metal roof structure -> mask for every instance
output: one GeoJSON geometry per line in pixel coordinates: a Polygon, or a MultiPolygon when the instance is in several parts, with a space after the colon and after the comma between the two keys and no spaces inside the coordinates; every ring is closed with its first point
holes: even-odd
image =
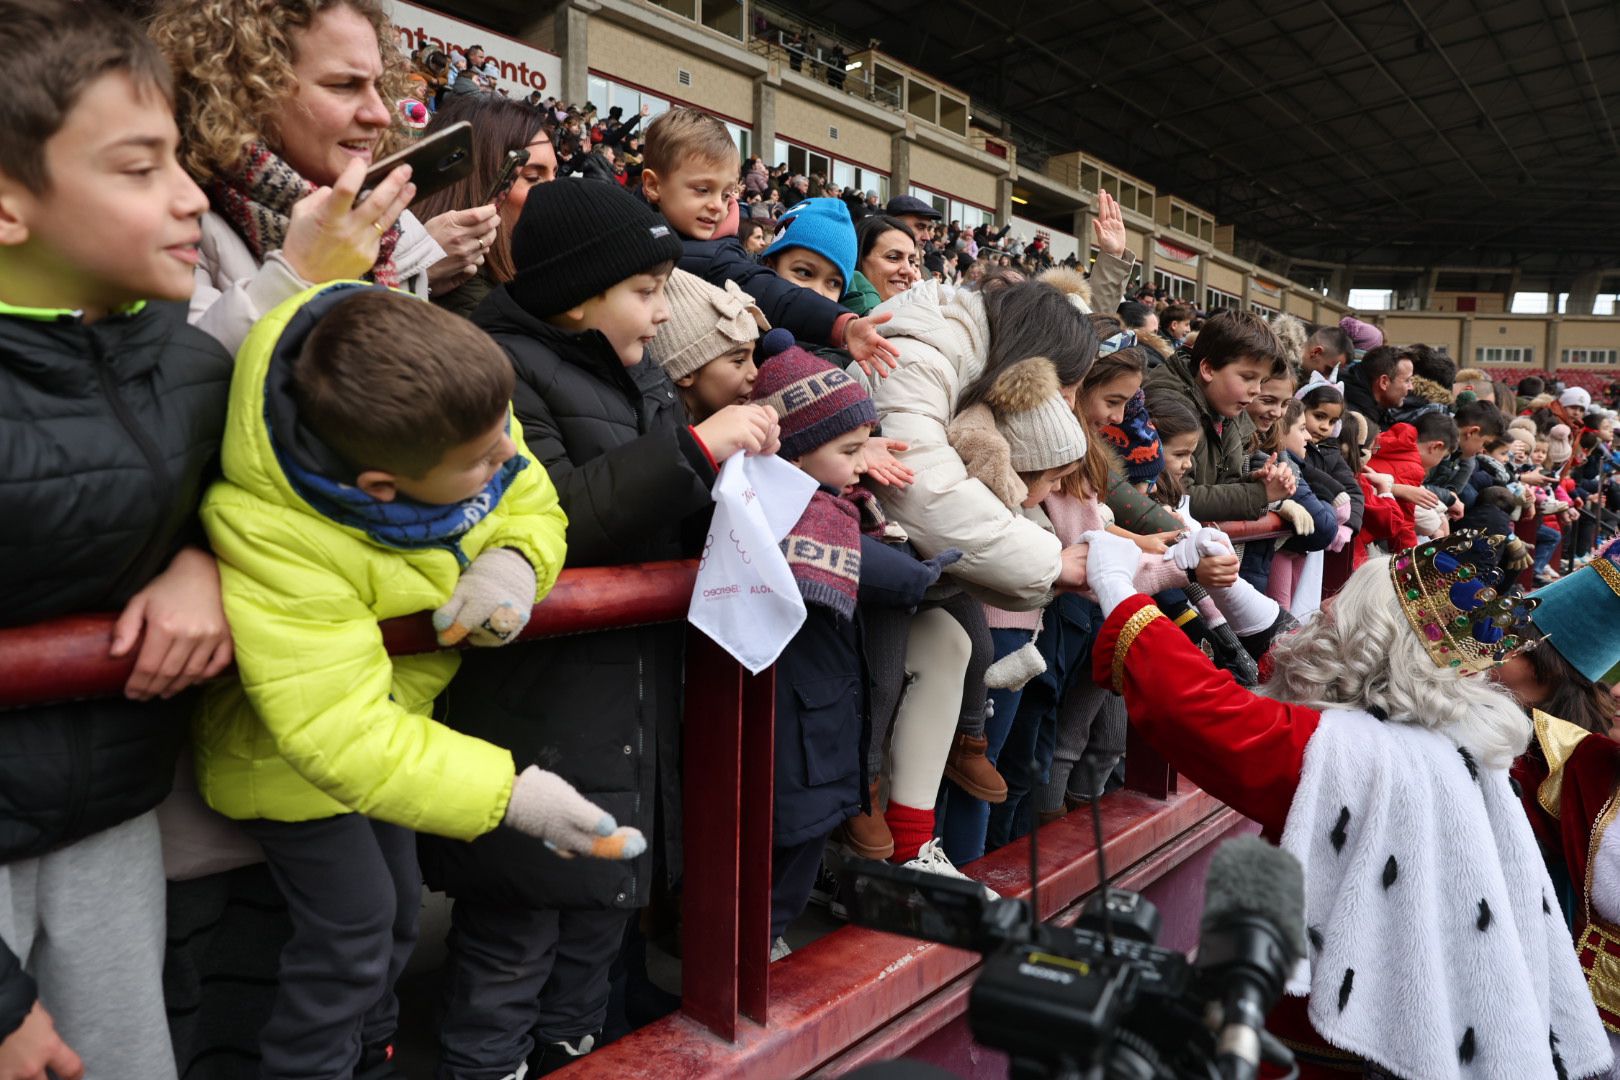
{"type": "Polygon", "coordinates": [[[970,94],[975,105],[1010,121],[1021,159],[1080,149],[1213,213],[1219,221],[1291,258],[1362,264],[1512,266],[1562,273],[1620,265],[1620,4],[1613,0],[1146,0],[805,0],[792,6],[851,40],[879,39],[881,50],[970,94]]]}

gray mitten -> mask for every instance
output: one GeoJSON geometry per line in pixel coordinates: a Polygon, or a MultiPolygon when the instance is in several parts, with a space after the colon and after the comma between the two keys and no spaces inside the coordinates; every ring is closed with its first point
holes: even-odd
{"type": "Polygon", "coordinates": [[[1035,643],[1031,641],[1015,651],[995,661],[985,671],[985,684],[991,689],[1021,690],[1030,680],[1046,671],[1046,664],[1035,643]]]}
{"type": "Polygon", "coordinates": [[[463,572],[448,602],[433,613],[432,621],[440,644],[447,647],[465,640],[474,646],[493,647],[512,641],[529,621],[537,587],[536,572],[524,556],[510,549],[499,548],[482,552],[463,572]]]}
{"type": "Polygon", "coordinates": [[[528,835],[542,839],[548,847],[567,858],[577,854],[606,859],[629,860],[646,851],[646,842],[639,830],[631,827],[618,827],[613,817],[579,793],[573,786],[556,774],[531,765],[516,776],[504,819],[506,824],[528,835]]]}

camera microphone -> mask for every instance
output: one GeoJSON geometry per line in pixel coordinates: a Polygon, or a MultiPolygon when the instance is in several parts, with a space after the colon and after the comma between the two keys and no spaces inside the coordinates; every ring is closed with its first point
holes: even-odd
{"type": "Polygon", "coordinates": [[[1290,973],[1304,954],[1303,874],[1295,857],[1256,837],[1243,837],[1223,845],[1212,858],[1208,872],[1196,970],[1219,992],[1212,997],[1219,1007],[1215,1064],[1222,1080],[1253,1080],[1259,1073],[1265,1017],[1279,997],[1290,973]]]}

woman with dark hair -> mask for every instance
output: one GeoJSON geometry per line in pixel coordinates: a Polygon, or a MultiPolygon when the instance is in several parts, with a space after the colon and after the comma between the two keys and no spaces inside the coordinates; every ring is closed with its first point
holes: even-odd
{"type": "Polygon", "coordinates": [[[758,218],[746,217],[741,222],[737,236],[746,251],[751,255],[758,256],[768,247],[773,237],[769,222],[758,218]]]}
{"type": "Polygon", "coordinates": [[[857,268],[844,300],[845,306],[863,315],[879,304],[906,291],[919,280],[920,274],[915,233],[906,223],[886,215],[877,215],[861,219],[856,228],[857,246],[857,268]]]}
{"type": "Polygon", "coordinates": [[[494,286],[511,280],[515,274],[510,247],[510,237],[530,187],[556,178],[556,158],[543,112],[497,93],[460,94],[447,99],[423,133],[425,138],[457,122],[468,121],[473,131],[472,170],[461,180],[412,204],[412,211],[424,220],[478,205],[505,164],[508,151],[526,150],[529,156],[506,191],[494,199],[499,225],[490,245],[467,262],[462,279],[447,281],[443,287],[433,289],[430,300],[450,311],[468,318],[494,286]]]}
{"type": "Polygon", "coordinates": [[[936,840],[933,807],[950,758],[952,779],[981,799],[1005,798],[1005,785],[987,762],[985,737],[958,734],[982,727],[984,677],[968,687],[963,673],[989,642],[978,599],[1013,611],[1040,608],[1054,587],[1079,588],[1085,579],[1081,556],[1063,546],[1033,518],[1014,511],[969,473],[946,433],[957,414],[984,399],[999,376],[1020,361],[1039,356],[1050,359],[1070,401],[1097,353],[1097,336],[1076,298],[1050,284],[990,275],[975,290],[953,290],[931,282],[906,290],[884,309],[894,314],[884,333],[899,350],[898,366],[871,390],[886,436],[906,446],[897,456],[917,473],[910,487],[874,485],[886,510],[925,556],[957,548],[964,556],[953,571],[975,594],[921,610],[911,621],[903,668],[914,678],[894,715],[886,831],[877,830],[892,859],[926,871],[959,876],[936,840]]]}

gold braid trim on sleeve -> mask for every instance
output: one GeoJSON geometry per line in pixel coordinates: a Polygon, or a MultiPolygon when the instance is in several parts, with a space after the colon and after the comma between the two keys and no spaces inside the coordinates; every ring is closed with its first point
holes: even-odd
{"type": "Polygon", "coordinates": [[[1144,628],[1154,620],[1166,617],[1160,609],[1152,604],[1139,610],[1129,618],[1121,630],[1116,640],[1112,662],[1112,686],[1115,693],[1122,693],[1125,663],[1128,651],[1144,628]]]}

